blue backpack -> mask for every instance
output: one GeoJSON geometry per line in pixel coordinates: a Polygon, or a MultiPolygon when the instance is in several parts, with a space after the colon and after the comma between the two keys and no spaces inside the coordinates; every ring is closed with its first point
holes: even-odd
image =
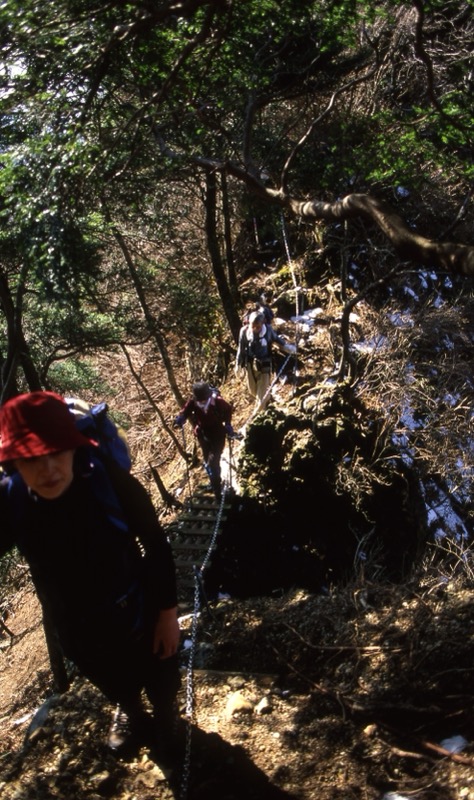
{"type": "Polygon", "coordinates": [[[67,404],[75,419],[76,426],[80,432],[98,443],[98,454],[104,461],[111,460],[127,471],[131,470],[131,460],[129,448],[124,433],[113,421],[108,414],[108,403],[102,402],[93,406],[77,398],[65,398],[67,404]]]}
{"type": "Polygon", "coordinates": [[[97,442],[98,448],[91,447],[87,454],[89,463],[84,471],[87,475],[88,468],[94,471],[94,479],[93,484],[95,495],[99,500],[111,522],[122,531],[127,531],[128,527],[126,522],[107,470],[108,463],[113,462],[126,471],[130,471],[132,465],[129,448],[124,434],[109,416],[107,403],[103,402],[92,406],[86,402],[77,398],[65,398],[67,404],[75,419],[76,426],[81,433],[97,442]]]}

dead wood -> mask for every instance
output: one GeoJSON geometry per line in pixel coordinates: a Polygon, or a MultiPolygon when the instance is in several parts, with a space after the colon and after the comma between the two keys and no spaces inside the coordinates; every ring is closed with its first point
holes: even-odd
{"type": "Polygon", "coordinates": [[[467,245],[450,242],[437,243],[412,231],[396,212],[387,204],[369,195],[361,194],[352,194],[332,204],[315,200],[309,201],[289,200],[288,204],[294,213],[304,218],[310,218],[330,222],[359,217],[368,218],[378,226],[391,242],[402,259],[416,262],[420,265],[449,271],[468,276],[474,275],[474,247],[467,245]]]}

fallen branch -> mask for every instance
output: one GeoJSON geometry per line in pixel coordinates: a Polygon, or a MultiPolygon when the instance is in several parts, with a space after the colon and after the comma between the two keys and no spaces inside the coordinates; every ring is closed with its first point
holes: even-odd
{"type": "Polygon", "coordinates": [[[313,644],[307,640],[295,629],[287,623],[283,623],[286,628],[292,632],[309,648],[324,651],[331,651],[335,652],[340,651],[369,653],[372,652],[376,653],[385,652],[396,653],[402,651],[402,648],[388,648],[377,645],[329,645],[313,644]]]}
{"type": "MultiPolygon", "coordinates": [[[[474,758],[456,753],[450,751],[435,743],[423,739],[419,739],[406,732],[383,723],[376,723],[376,726],[386,730],[391,734],[401,738],[405,738],[422,751],[424,749],[439,756],[464,765],[474,766],[474,758]]],[[[388,742],[384,742],[397,754],[406,757],[415,757],[415,753],[408,751],[401,750],[393,746],[388,742]]],[[[422,752],[418,754],[420,758],[424,757],[422,752]]]]}

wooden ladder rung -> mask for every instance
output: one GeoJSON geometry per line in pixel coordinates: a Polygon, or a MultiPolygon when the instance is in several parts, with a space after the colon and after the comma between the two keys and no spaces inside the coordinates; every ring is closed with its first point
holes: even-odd
{"type": "Polygon", "coordinates": [[[173,549],[173,554],[174,552],[179,559],[181,553],[184,555],[188,553],[196,552],[200,553],[205,552],[210,548],[207,544],[202,544],[198,545],[191,545],[185,546],[181,548],[177,548],[173,549]]]}
{"type": "Polygon", "coordinates": [[[204,536],[211,538],[214,529],[207,528],[188,528],[179,532],[170,542],[178,541],[187,537],[198,537],[202,538],[204,536]]]}

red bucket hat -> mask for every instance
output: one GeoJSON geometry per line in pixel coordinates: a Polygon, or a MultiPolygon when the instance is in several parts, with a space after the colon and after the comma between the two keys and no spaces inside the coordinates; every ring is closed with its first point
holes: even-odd
{"type": "Polygon", "coordinates": [[[20,395],[8,401],[0,408],[0,463],[18,458],[26,458],[39,456],[87,445],[97,445],[94,441],[84,436],[76,427],[73,416],[63,398],[53,392],[38,391],[20,395]]]}

